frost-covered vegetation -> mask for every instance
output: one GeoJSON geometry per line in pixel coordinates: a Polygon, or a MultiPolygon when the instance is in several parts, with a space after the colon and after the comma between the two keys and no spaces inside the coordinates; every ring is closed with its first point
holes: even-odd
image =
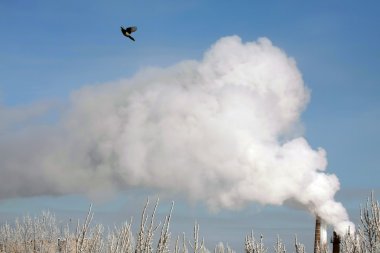
{"type": "MultiPolygon", "coordinates": [[[[193,236],[190,240],[184,234],[175,238],[171,237],[169,228],[173,206],[163,222],[156,224],[155,215],[158,203],[157,201],[151,214],[147,214],[148,200],[142,211],[139,229],[136,234],[131,230],[132,221],[126,223],[106,232],[102,225],[91,225],[93,214],[91,207],[84,221],[77,223],[76,229],[71,231],[68,224],[63,230],[59,229],[55,216],[48,212],[44,212],[38,217],[25,216],[21,220],[17,219],[13,225],[7,223],[0,226],[0,252],[14,253],[19,252],[27,253],[31,252],[35,253],[39,252],[52,253],[58,252],[71,253],[88,253],[92,252],[121,253],[186,253],[190,252],[199,253],[207,253],[211,251],[205,247],[204,239],[199,238],[199,224],[195,224],[193,236]]],[[[380,205],[372,193],[366,203],[360,210],[360,223],[356,232],[349,232],[341,239],[340,253],[380,253],[380,205]]],[[[302,253],[306,252],[305,246],[295,238],[293,249],[288,250],[279,236],[273,247],[264,246],[263,236],[256,238],[253,233],[245,237],[245,253],[284,253],[289,252],[302,253]]],[[[236,252],[227,245],[220,243],[213,249],[214,253],[233,253],[236,252]]],[[[330,250],[326,247],[319,252],[326,253],[330,250]]]]}

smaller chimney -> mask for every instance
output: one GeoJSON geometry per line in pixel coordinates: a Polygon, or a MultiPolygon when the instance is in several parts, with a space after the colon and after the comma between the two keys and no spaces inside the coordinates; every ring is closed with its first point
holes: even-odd
{"type": "Polygon", "coordinates": [[[341,240],[339,235],[334,231],[333,233],[333,237],[331,241],[333,244],[333,252],[331,253],[340,253],[340,244],[341,240]]]}

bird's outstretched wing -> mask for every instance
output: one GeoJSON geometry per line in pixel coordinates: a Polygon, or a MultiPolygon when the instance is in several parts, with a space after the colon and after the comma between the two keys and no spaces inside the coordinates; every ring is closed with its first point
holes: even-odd
{"type": "Polygon", "coordinates": [[[131,26],[133,27],[128,27],[126,30],[129,34],[136,31],[137,29],[137,27],[135,26],[131,26]]]}

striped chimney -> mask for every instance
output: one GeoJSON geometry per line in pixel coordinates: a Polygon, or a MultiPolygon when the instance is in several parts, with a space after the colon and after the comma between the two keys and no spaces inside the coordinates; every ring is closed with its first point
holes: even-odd
{"type": "Polygon", "coordinates": [[[314,253],[319,253],[321,249],[325,247],[327,244],[327,236],[326,225],[319,216],[316,216],[315,231],[314,249],[314,253]]]}

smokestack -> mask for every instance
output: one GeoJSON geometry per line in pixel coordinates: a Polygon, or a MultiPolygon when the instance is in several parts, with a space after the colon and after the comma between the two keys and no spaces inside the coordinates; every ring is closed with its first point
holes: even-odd
{"type": "Polygon", "coordinates": [[[341,239],[340,241],[340,237],[334,230],[333,235],[332,241],[333,245],[333,249],[332,253],[340,253],[340,245],[341,239]]]}
{"type": "Polygon", "coordinates": [[[327,236],[326,225],[319,216],[316,216],[315,233],[314,249],[314,253],[320,253],[321,249],[322,249],[325,247],[326,247],[327,240],[327,236]]]}
{"type": "Polygon", "coordinates": [[[316,217],[315,232],[314,249],[314,253],[318,253],[318,252],[320,248],[320,242],[321,224],[321,220],[319,216],[316,217]]]}

